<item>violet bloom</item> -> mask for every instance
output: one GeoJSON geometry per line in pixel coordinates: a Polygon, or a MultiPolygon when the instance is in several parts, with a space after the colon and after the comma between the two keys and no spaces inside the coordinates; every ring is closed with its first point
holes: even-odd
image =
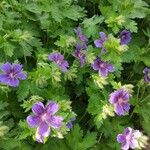
{"type": "Polygon", "coordinates": [[[98,59],[95,59],[93,64],[91,65],[94,70],[98,71],[99,75],[103,76],[107,76],[109,72],[114,72],[114,68],[112,64],[110,64],[107,62],[102,61],[100,58],[96,58],[98,59]]]}
{"type": "Polygon", "coordinates": [[[81,28],[79,26],[76,30],[75,28],[75,32],[76,34],[82,42],[88,42],[88,40],[86,36],[82,34],[81,28]]]}
{"type": "Polygon", "coordinates": [[[129,148],[134,149],[139,148],[138,140],[140,137],[140,132],[137,130],[135,130],[129,127],[128,127],[124,130],[126,131],[122,134],[120,134],[117,136],[117,140],[120,144],[121,143],[122,146],[121,147],[122,150],[128,150],[129,148]]]}
{"type": "Polygon", "coordinates": [[[44,142],[44,138],[49,136],[50,134],[50,128],[52,128],[57,129],[61,127],[62,122],[63,118],[54,114],[59,111],[59,105],[56,103],[51,101],[50,100],[46,106],[44,106],[42,102],[38,102],[34,104],[32,108],[32,113],[33,111],[34,115],[31,115],[27,117],[27,121],[28,125],[32,128],[37,128],[36,139],[37,141],[42,143],[44,142]]]}
{"type": "Polygon", "coordinates": [[[150,68],[148,68],[146,67],[143,71],[144,75],[144,79],[146,82],[150,82],[150,68]]]}
{"type": "Polygon", "coordinates": [[[74,117],[75,118],[71,118],[70,120],[66,125],[69,129],[73,128],[73,123],[75,122],[76,118],[74,117]]]}
{"type": "Polygon", "coordinates": [[[95,40],[94,43],[97,48],[102,48],[102,52],[106,52],[106,49],[104,47],[104,42],[107,40],[106,35],[104,32],[99,32],[100,38],[100,39],[95,40]]]}
{"type": "Polygon", "coordinates": [[[86,56],[84,51],[82,50],[85,49],[84,45],[78,44],[76,46],[76,49],[74,53],[73,52],[73,56],[77,58],[80,62],[81,67],[83,67],[84,63],[85,65],[86,60],[86,56]]]}
{"type": "Polygon", "coordinates": [[[51,53],[48,58],[50,58],[48,59],[56,63],[63,72],[65,72],[69,69],[67,69],[69,66],[68,62],[65,60],[64,61],[64,56],[60,53],[51,53]]]}
{"type": "Polygon", "coordinates": [[[1,82],[13,87],[17,87],[19,84],[19,80],[25,80],[27,77],[25,73],[23,73],[22,69],[22,65],[18,64],[11,64],[7,62],[8,63],[3,64],[0,68],[0,70],[4,73],[0,74],[0,82],[1,82]]]}
{"type": "Polygon", "coordinates": [[[128,30],[123,30],[120,34],[119,39],[120,37],[120,43],[121,45],[128,44],[131,40],[131,32],[127,31],[128,30]]]}
{"type": "Polygon", "coordinates": [[[115,111],[117,115],[122,116],[120,115],[125,115],[128,111],[129,113],[130,107],[129,100],[130,96],[129,92],[123,88],[122,88],[118,90],[113,92],[113,93],[110,94],[109,102],[114,105],[114,110],[115,108],[114,112],[115,111]]]}

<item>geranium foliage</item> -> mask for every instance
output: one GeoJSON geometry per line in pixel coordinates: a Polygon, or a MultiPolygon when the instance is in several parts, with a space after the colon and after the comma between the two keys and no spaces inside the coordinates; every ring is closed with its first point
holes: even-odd
{"type": "Polygon", "coordinates": [[[9,150],[50,150],[113,150],[144,149],[147,145],[148,138],[150,135],[150,35],[150,0],[1,0],[0,3],[0,149],[9,150]]]}

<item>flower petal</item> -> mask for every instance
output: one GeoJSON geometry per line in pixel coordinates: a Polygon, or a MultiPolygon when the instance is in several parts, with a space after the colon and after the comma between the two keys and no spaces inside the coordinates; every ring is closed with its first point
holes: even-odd
{"type": "Polygon", "coordinates": [[[62,60],[62,62],[59,66],[62,71],[66,72],[68,69],[67,69],[69,66],[68,62],[64,60],[63,62],[62,60]]]}
{"type": "Polygon", "coordinates": [[[8,73],[11,71],[12,67],[13,66],[9,63],[4,63],[6,64],[3,64],[0,68],[3,72],[8,73]]]}
{"type": "Polygon", "coordinates": [[[50,134],[50,129],[47,123],[46,122],[42,122],[38,128],[38,134],[41,136],[48,137],[50,134]]]}
{"type": "Polygon", "coordinates": [[[60,128],[63,120],[63,118],[59,116],[51,116],[51,117],[47,119],[47,121],[51,127],[56,128],[60,128]]]}
{"type": "Polygon", "coordinates": [[[21,72],[17,74],[16,77],[22,80],[24,80],[28,77],[27,76],[25,73],[21,72]]]}
{"type": "Polygon", "coordinates": [[[95,40],[94,43],[96,47],[101,48],[103,47],[103,42],[99,39],[97,40],[95,40]]]}
{"type": "Polygon", "coordinates": [[[13,70],[15,74],[20,73],[22,69],[22,65],[18,64],[13,64],[13,70]]]}
{"type": "Polygon", "coordinates": [[[102,41],[105,41],[106,39],[106,34],[103,32],[99,32],[100,37],[102,41]]]}
{"type": "Polygon", "coordinates": [[[124,142],[126,143],[122,144],[121,148],[123,149],[121,150],[129,150],[129,143],[128,142],[124,142]]]}
{"type": "Polygon", "coordinates": [[[39,115],[43,114],[45,109],[43,103],[42,102],[39,102],[35,103],[32,107],[32,111],[35,115],[39,115]]]}
{"type": "Polygon", "coordinates": [[[108,75],[108,70],[105,68],[99,68],[99,75],[105,77],[108,75]]]}
{"type": "Polygon", "coordinates": [[[132,139],[130,143],[130,148],[134,149],[139,147],[138,141],[136,139],[132,139]]]}
{"type": "Polygon", "coordinates": [[[124,110],[127,112],[129,112],[130,108],[130,104],[128,103],[123,103],[122,105],[124,110]]]}
{"type": "Polygon", "coordinates": [[[124,143],[126,140],[124,135],[123,134],[119,134],[117,137],[117,141],[120,143],[124,143]]]}
{"type": "Polygon", "coordinates": [[[122,107],[123,106],[121,106],[118,104],[115,105],[115,110],[116,114],[120,116],[125,114],[125,112],[122,107]]]}
{"type": "Polygon", "coordinates": [[[49,101],[46,107],[46,112],[49,114],[54,115],[59,109],[59,105],[57,103],[50,101],[49,101]]]}
{"type": "Polygon", "coordinates": [[[41,120],[39,116],[31,116],[31,115],[27,117],[27,121],[28,125],[32,128],[37,127],[41,122],[41,120]]]}
{"type": "Polygon", "coordinates": [[[13,87],[17,87],[19,84],[19,80],[15,78],[9,78],[8,82],[6,83],[9,85],[13,87]]]}
{"type": "Polygon", "coordinates": [[[0,82],[8,84],[7,83],[9,79],[9,76],[5,74],[1,74],[0,77],[0,82]]]}

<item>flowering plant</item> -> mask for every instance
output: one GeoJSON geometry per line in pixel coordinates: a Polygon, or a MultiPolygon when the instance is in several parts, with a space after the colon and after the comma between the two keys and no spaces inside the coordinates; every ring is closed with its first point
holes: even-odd
{"type": "Polygon", "coordinates": [[[149,103],[150,95],[150,32],[149,16],[150,18],[149,0],[91,0],[23,0],[1,0],[0,5],[0,90],[0,149],[9,150],[30,150],[34,149],[46,150],[50,149],[59,150],[115,150],[144,149],[148,146],[148,142],[150,134],[150,107],[149,103]]]}

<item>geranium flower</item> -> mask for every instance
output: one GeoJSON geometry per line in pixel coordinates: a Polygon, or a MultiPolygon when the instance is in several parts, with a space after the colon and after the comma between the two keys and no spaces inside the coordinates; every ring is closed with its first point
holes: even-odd
{"type": "Polygon", "coordinates": [[[0,68],[0,69],[2,72],[2,74],[0,74],[0,82],[1,82],[13,87],[17,87],[19,84],[19,80],[24,80],[28,77],[26,75],[22,70],[22,65],[18,64],[11,64],[7,62],[8,63],[3,64],[0,68]]]}
{"type": "Polygon", "coordinates": [[[146,82],[150,82],[150,68],[148,68],[146,67],[143,71],[144,75],[144,79],[146,82]]]}
{"type": "Polygon", "coordinates": [[[86,56],[84,51],[82,50],[86,48],[84,47],[86,46],[79,44],[76,45],[76,50],[74,51],[73,56],[77,58],[80,62],[81,67],[85,64],[86,60],[86,56]]]}
{"type": "Polygon", "coordinates": [[[107,62],[102,61],[100,58],[96,58],[98,59],[95,59],[93,65],[92,63],[92,68],[97,71],[98,71],[99,75],[103,76],[107,76],[109,72],[114,72],[114,68],[112,64],[110,64],[107,62]]]}
{"type": "Polygon", "coordinates": [[[76,30],[75,28],[75,32],[76,34],[82,42],[88,42],[88,40],[86,36],[82,34],[81,28],[79,26],[76,30]]]}
{"type": "Polygon", "coordinates": [[[67,69],[69,66],[68,62],[65,60],[64,61],[64,56],[60,53],[51,53],[48,58],[50,58],[48,59],[56,63],[63,72],[65,72],[69,69],[67,69]]]}
{"type": "Polygon", "coordinates": [[[131,40],[131,32],[127,31],[128,30],[123,30],[120,34],[119,38],[120,36],[120,43],[121,45],[128,44],[131,40]]]}
{"type": "Polygon", "coordinates": [[[122,116],[120,115],[125,115],[127,111],[128,113],[130,109],[130,107],[129,100],[130,96],[129,92],[123,88],[122,88],[118,90],[113,92],[113,93],[110,94],[109,102],[114,105],[115,108],[114,108],[117,115],[122,116]]]}
{"type": "Polygon", "coordinates": [[[73,128],[73,123],[75,122],[76,118],[74,117],[75,118],[71,118],[70,120],[66,125],[69,129],[73,128]]]}
{"type": "Polygon", "coordinates": [[[97,48],[102,48],[102,52],[106,52],[106,49],[104,47],[104,43],[107,39],[106,34],[103,32],[99,32],[100,38],[100,39],[95,40],[94,43],[97,48]]]}
{"type": "Polygon", "coordinates": [[[44,138],[49,136],[50,134],[50,129],[52,128],[56,129],[60,128],[63,120],[64,119],[60,116],[55,115],[56,111],[57,113],[59,109],[59,105],[56,103],[51,101],[50,100],[46,106],[41,102],[38,102],[33,105],[32,107],[32,111],[34,114],[27,117],[27,121],[28,125],[32,128],[37,128],[36,139],[37,141],[42,143],[44,142],[44,138]]]}
{"type": "Polygon", "coordinates": [[[147,143],[148,138],[142,134],[139,130],[135,130],[129,127],[128,127],[124,130],[126,131],[122,134],[118,134],[117,139],[118,142],[121,143],[121,149],[124,150],[129,150],[130,148],[133,149],[140,149],[145,147],[147,143]],[[142,139],[142,144],[141,142],[142,139]]]}

